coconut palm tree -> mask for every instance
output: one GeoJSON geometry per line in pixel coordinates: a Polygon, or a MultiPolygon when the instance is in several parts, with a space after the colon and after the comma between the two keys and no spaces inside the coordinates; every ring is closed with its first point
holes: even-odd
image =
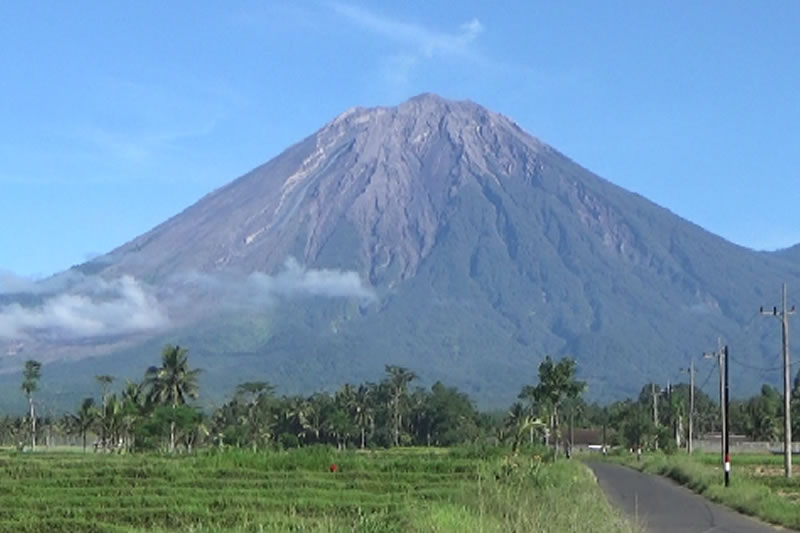
{"type": "Polygon", "coordinates": [[[142,417],[145,406],[145,393],[143,385],[127,379],[126,383],[121,392],[121,426],[126,449],[129,451],[133,449],[134,445],[134,429],[142,417]]]}
{"type": "MultiPolygon", "coordinates": [[[[193,399],[197,397],[198,388],[197,379],[200,369],[190,369],[188,363],[188,349],[167,344],[162,351],[162,367],[151,367],[146,371],[145,382],[149,390],[148,399],[151,404],[169,406],[175,409],[180,405],[186,404],[187,399],[193,399]]],[[[170,434],[169,451],[173,452],[175,448],[175,423],[173,419],[170,423],[170,434]]]]}
{"type": "Polygon", "coordinates": [[[417,378],[415,373],[406,368],[392,365],[386,365],[385,370],[388,375],[384,382],[389,392],[389,410],[392,416],[393,432],[393,442],[394,446],[398,446],[400,441],[400,432],[402,425],[402,421],[403,401],[407,395],[408,385],[417,378]]]}
{"type": "Polygon", "coordinates": [[[312,406],[308,400],[300,396],[284,397],[281,403],[281,410],[279,414],[279,418],[281,422],[281,430],[297,438],[297,442],[305,444],[308,436],[309,426],[309,419],[311,415],[312,406]]]}
{"type": "Polygon", "coordinates": [[[545,360],[538,366],[539,384],[535,387],[534,396],[536,400],[547,405],[550,409],[551,431],[554,436],[554,452],[557,454],[559,422],[558,414],[560,405],[566,400],[577,398],[586,387],[586,383],[575,379],[577,363],[571,358],[565,358],[555,363],[550,356],[546,356],[545,360]]]}
{"type": "MultiPolygon", "coordinates": [[[[109,375],[96,375],[95,378],[102,389],[102,394],[101,398],[102,406],[101,418],[104,419],[108,416],[106,412],[108,403],[108,392],[110,385],[114,382],[114,377],[109,375]]],[[[108,436],[106,433],[106,424],[101,424],[101,441],[105,448],[108,436]]]]}
{"type": "Polygon", "coordinates": [[[351,400],[350,409],[354,421],[360,432],[360,448],[364,449],[366,445],[366,433],[367,429],[374,421],[374,406],[375,386],[372,384],[361,384],[355,392],[351,400]]]}
{"type": "Polygon", "coordinates": [[[83,400],[77,413],[69,415],[71,423],[74,428],[81,435],[84,454],[86,451],[86,439],[87,433],[95,423],[97,419],[98,412],[93,398],[88,397],[83,400]]]}
{"type": "Polygon", "coordinates": [[[245,404],[246,411],[237,422],[245,425],[248,438],[254,452],[258,449],[259,444],[266,445],[272,437],[275,424],[275,418],[272,411],[274,400],[275,387],[267,382],[258,381],[242,383],[237,387],[235,401],[240,401],[245,404]]]}
{"type": "Polygon", "coordinates": [[[41,363],[35,360],[28,360],[25,364],[23,375],[22,389],[25,393],[29,404],[31,431],[31,444],[34,451],[36,446],[36,421],[33,394],[38,388],[38,383],[41,376],[41,363]]]}

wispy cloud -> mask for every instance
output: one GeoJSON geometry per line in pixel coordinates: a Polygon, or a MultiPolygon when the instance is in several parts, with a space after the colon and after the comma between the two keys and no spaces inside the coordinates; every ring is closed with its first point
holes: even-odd
{"type": "Polygon", "coordinates": [[[349,4],[336,2],[331,5],[335,11],[357,25],[401,44],[415,48],[419,54],[428,57],[439,55],[472,56],[470,45],[485,29],[478,19],[474,18],[462,24],[457,32],[450,33],[434,30],[417,24],[400,21],[386,17],[360,7],[349,4]]]}
{"type": "Polygon", "coordinates": [[[386,80],[394,85],[406,85],[413,71],[427,60],[436,59],[453,59],[464,60],[476,63],[485,63],[485,60],[475,48],[474,43],[484,31],[484,26],[477,18],[473,18],[460,25],[457,30],[448,32],[430,28],[416,23],[403,21],[388,17],[355,5],[339,2],[332,2],[331,7],[339,15],[355,25],[397,45],[397,51],[384,57],[384,61],[381,70],[386,80]]]}
{"type": "Polygon", "coordinates": [[[236,275],[232,273],[206,273],[194,272],[187,274],[174,276],[173,281],[178,284],[198,287],[204,292],[215,295],[219,302],[230,307],[261,307],[275,304],[277,299],[307,296],[333,298],[357,298],[363,301],[374,301],[376,296],[373,290],[363,282],[357,272],[332,269],[308,269],[292,258],[288,258],[281,271],[272,275],[261,272],[254,272],[246,276],[236,275]]]}
{"type": "Polygon", "coordinates": [[[114,95],[114,109],[102,109],[90,122],[77,126],[73,134],[75,138],[100,152],[125,162],[144,162],[176,147],[183,141],[212,134],[217,124],[227,116],[229,108],[236,106],[237,96],[231,89],[188,80],[176,79],[161,83],[135,81],[124,79],[105,78],[97,81],[105,93],[114,95]]]}

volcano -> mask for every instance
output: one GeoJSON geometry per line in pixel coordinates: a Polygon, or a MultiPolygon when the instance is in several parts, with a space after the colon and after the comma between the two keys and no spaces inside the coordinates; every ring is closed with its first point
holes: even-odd
{"type": "MultiPolygon", "coordinates": [[[[537,365],[547,355],[576,357],[590,398],[608,399],[637,393],[643,383],[681,379],[680,369],[725,338],[733,353],[732,377],[743,394],[774,378],[745,368],[774,367],[780,345],[776,327],[758,317],[759,306],[777,301],[780,283],[800,284],[797,249],[781,253],[758,252],[730,243],[634,193],[622,189],[587,170],[523,130],[509,118],[472,103],[423,94],[394,107],[353,108],[260,167],[213,192],[168,221],[102,257],[72,269],[75,274],[107,280],[132,279],[146,285],[167,310],[170,325],[156,331],[116,332],[112,339],[81,338],[83,359],[60,345],[57,334],[39,340],[54,348],[54,386],[64,393],[88,386],[96,373],[136,377],[155,360],[164,341],[189,346],[192,363],[205,369],[207,398],[222,398],[237,382],[258,377],[288,393],[335,387],[345,382],[380,379],[385,364],[407,365],[427,382],[439,380],[459,387],[485,405],[502,405],[512,400],[523,384],[535,382],[537,365]],[[274,292],[269,304],[261,307],[232,301],[246,298],[253,276],[263,276],[274,292]],[[319,290],[283,291],[292,269],[316,280],[319,290]],[[352,289],[326,294],[325,281],[347,276],[352,289]]],[[[28,305],[41,305],[45,296],[38,295],[28,305]]]]}

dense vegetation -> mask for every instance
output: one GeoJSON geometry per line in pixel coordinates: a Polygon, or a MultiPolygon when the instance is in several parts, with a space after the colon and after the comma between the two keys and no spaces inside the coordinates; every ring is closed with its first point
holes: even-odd
{"type": "Polygon", "coordinates": [[[25,372],[22,388],[32,408],[26,417],[5,417],[0,423],[0,443],[13,444],[21,448],[27,443],[35,450],[37,438],[49,445],[54,436],[80,442],[86,451],[88,437],[92,436],[94,448],[109,451],[180,450],[191,451],[199,446],[261,449],[286,448],[324,444],[340,449],[409,446],[448,446],[480,442],[510,443],[517,450],[526,437],[530,445],[539,442],[539,435],[556,447],[560,426],[559,408],[578,401],[585,384],[575,379],[576,365],[570,358],[555,362],[548,357],[539,367],[539,384],[525,387],[519,396],[528,402],[527,409],[517,404],[505,417],[479,413],[467,395],[437,382],[429,390],[411,387],[417,375],[408,369],[389,365],[383,380],[377,383],[345,384],[334,394],[319,392],[306,396],[277,396],[272,385],[263,381],[250,381],[238,385],[231,399],[210,414],[191,404],[197,398],[199,369],[190,368],[187,349],[169,345],[163,348],[161,366],[148,368],[141,383],[127,381],[117,393],[110,390],[115,378],[99,374],[95,379],[102,389],[102,399],[85,398],[76,410],[61,417],[42,417],[36,413],[34,394],[39,388],[41,365],[32,360],[28,364],[36,373],[25,372]]]}
{"type": "MultiPolygon", "coordinates": [[[[690,392],[688,384],[680,384],[667,388],[654,384],[645,384],[638,398],[613,403],[601,408],[596,405],[589,406],[589,421],[604,424],[613,429],[614,435],[610,442],[631,447],[639,446],[669,450],[684,446],[688,439],[689,422],[690,392]],[[653,415],[653,395],[658,404],[656,420],[653,415]]],[[[731,401],[729,418],[733,434],[743,435],[750,440],[765,442],[783,442],[783,394],[771,386],[764,384],[760,393],[749,398],[731,401]]],[[[721,431],[719,404],[701,391],[695,389],[694,438],[700,438],[707,433],[721,431]]],[[[792,435],[800,435],[800,372],[797,373],[792,393],[792,435]]]]}
{"type": "MultiPolygon", "coordinates": [[[[229,400],[214,410],[197,407],[200,370],[190,367],[187,349],[170,345],[163,348],[161,365],[148,368],[140,382],[116,383],[112,375],[95,376],[102,396],[84,398],[72,412],[58,416],[41,409],[36,397],[41,391],[42,366],[37,361],[27,361],[21,387],[29,407],[27,415],[0,417],[0,445],[26,446],[39,444],[70,443],[107,451],[192,450],[198,447],[267,449],[326,444],[340,449],[409,446],[450,446],[473,443],[506,444],[517,450],[523,444],[550,443],[556,450],[569,448],[572,428],[595,429],[593,443],[670,450],[684,445],[688,437],[689,385],[679,384],[664,389],[653,383],[643,385],[638,397],[603,406],[583,401],[585,383],[576,379],[578,365],[570,358],[555,361],[548,357],[538,366],[538,383],[522,387],[517,401],[505,412],[479,412],[467,394],[439,382],[427,389],[415,386],[419,376],[405,367],[387,365],[381,381],[342,385],[335,393],[317,392],[307,395],[277,395],[273,384],[258,380],[238,384],[229,400]],[[658,418],[653,417],[653,403],[658,403],[658,418]]],[[[731,429],[754,440],[776,441],[782,438],[782,399],[776,390],[766,384],[759,395],[731,404],[731,429]]],[[[694,437],[719,430],[719,406],[702,391],[695,390],[694,437]]],[[[800,435],[800,373],[795,381],[793,426],[800,435]]]]}

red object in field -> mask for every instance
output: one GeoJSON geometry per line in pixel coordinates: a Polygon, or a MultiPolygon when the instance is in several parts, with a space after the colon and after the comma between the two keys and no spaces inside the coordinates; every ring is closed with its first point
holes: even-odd
{"type": "Polygon", "coordinates": [[[330,472],[334,473],[338,471],[338,467],[337,464],[333,463],[332,463],[329,468],[330,472]]]}

